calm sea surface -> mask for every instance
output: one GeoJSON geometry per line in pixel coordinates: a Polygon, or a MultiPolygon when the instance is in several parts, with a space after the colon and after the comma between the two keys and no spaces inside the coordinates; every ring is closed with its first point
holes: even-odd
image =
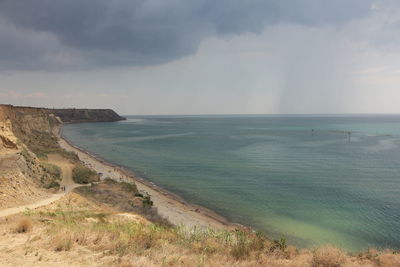
{"type": "Polygon", "coordinates": [[[62,133],[75,144],[96,154],[109,161],[125,166],[141,176],[193,203],[199,204],[216,211],[232,221],[248,225],[265,232],[272,238],[286,237],[291,244],[306,247],[329,243],[351,250],[365,249],[370,246],[400,248],[400,116],[315,116],[311,117],[301,116],[294,117],[286,116],[129,116],[127,121],[111,123],[91,123],[66,125],[62,133]]]}

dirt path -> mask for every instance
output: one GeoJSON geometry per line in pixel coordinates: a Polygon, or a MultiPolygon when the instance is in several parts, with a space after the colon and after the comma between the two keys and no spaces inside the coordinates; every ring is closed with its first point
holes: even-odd
{"type": "Polygon", "coordinates": [[[60,198],[65,195],[64,191],[63,193],[54,194],[49,198],[47,198],[31,204],[20,206],[12,208],[4,209],[5,210],[0,210],[0,218],[15,214],[22,212],[23,212],[27,209],[35,209],[39,207],[45,206],[52,203],[60,198]]]}
{"type": "Polygon", "coordinates": [[[62,174],[62,180],[60,185],[65,187],[66,188],[65,192],[68,192],[72,190],[77,187],[82,186],[80,185],[75,183],[72,178],[72,172],[74,165],[60,155],[58,154],[49,154],[48,157],[48,162],[52,164],[56,165],[61,168],[62,174]]]}
{"type": "Polygon", "coordinates": [[[34,203],[20,206],[6,209],[0,211],[0,218],[19,213],[23,212],[27,209],[36,209],[36,208],[48,205],[56,201],[62,197],[68,192],[81,185],[74,183],[72,176],[72,170],[74,165],[60,155],[58,154],[49,154],[48,157],[48,162],[55,165],[59,166],[61,168],[62,176],[61,186],[65,186],[66,190],[56,194],[51,195],[51,197],[38,201],[34,203]]]}

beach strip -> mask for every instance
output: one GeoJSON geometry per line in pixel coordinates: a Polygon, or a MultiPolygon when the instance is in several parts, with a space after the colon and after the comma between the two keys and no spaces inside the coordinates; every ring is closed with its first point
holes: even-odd
{"type": "Polygon", "coordinates": [[[139,191],[150,195],[155,207],[157,208],[159,214],[167,219],[175,225],[180,225],[189,228],[210,228],[218,230],[225,230],[234,229],[242,226],[238,224],[230,223],[223,217],[210,210],[200,206],[187,203],[178,196],[161,188],[154,184],[142,178],[138,177],[132,172],[120,166],[107,162],[85,150],[76,146],[62,136],[62,126],[54,132],[59,136],[59,144],[63,149],[76,153],[82,162],[87,166],[93,169],[98,173],[101,173],[101,178],[110,178],[116,181],[135,183],[139,191]]]}

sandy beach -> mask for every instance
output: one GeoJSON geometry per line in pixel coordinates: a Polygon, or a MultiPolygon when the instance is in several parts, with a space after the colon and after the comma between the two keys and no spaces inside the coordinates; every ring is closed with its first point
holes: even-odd
{"type": "Polygon", "coordinates": [[[82,149],[75,146],[62,136],[62,131],[61,127],[57,131],[57,135],[59,138],[59,143],[61,147],[68,151],[75,152],[83,163],[97,172],[101,174],[101,179],[110,178],[117,181],[131,182],[135,182],[139,191],[150,195],[155,207],[158,209],[159,214],[166,218],[172,223],[176,225],[183,225],[189,228],[197,227],[204,228],[211,228],[220,230],[225,229],[232,229],[240,226],[229,222],[226,219],[212,211],[200,206],[190,204],[184,201],[177,196],[141,178],[137,177],[131,172],[123,168],[107,162],[97,157],[82,149]]]}

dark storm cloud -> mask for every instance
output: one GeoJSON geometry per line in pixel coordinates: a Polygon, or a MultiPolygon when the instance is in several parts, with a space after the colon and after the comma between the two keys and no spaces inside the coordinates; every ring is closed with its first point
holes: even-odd
{"type": "Polygon", "coordinates": [[[333,1],[309,0],[284,1],[280,0],[203,0],[186,1],[182,0],[95,0],[0,0],[0,68],[28,68],[49,69],[80,66],[87,67],[118,65],[144,65],[164,63],[194,53],[201,41],[208,36],[238,34],[245,32],[260,33],[268,24],[285,23],[302,24],[316,26],[330,24],[338,24],[367,15],[370,11],[372,0],[337,0],[333,1]]]}

